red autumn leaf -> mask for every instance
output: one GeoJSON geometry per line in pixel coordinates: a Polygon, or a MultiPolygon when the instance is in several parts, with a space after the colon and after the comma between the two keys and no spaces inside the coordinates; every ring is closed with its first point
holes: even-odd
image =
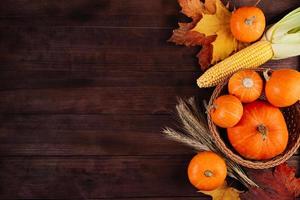
{"type": "Polygon", "coordinates": [[[210,44],[206,45],[203,45],[201,51],[197,54],[198,62],[201,67],[201,70],[204,71],[209,68],[211,62],[212,56],[213,46],[210,44]]]}
{"type": "MultiPolygon", "coordinates": [[[[210,64],[211,66],[211,62],[212,56],[213,46],[211,43],[215,40],[216,36],[209,36],[202,40],[198,39],[201,43],[202,44],[202,48],[201,50],[197,55],[198,60],[200,67],[201,65],[201,70],[204,71],[209,68],[210,64]]],[[[193,31],[189,32],[189,36],[188,37],[197,39],[196,33],[197,34],[202,34],[194,31],[192,32],[193,31]]]]}
{"type": "Polygon", "coordinates": [[[269,170],[253,171],[249,173],[251,178],[261,187],[259,188],[252,187],[249,191],[245,193],[240,195],[241,199],[250,200],[292,200],[296,198],[296,197],[300,195],[300,179],[295,177],[295,168],[290,167],[285,163],[276,167],[274,171],[269,170]]]}
{"type": "Polygon", "coordinates": [[[294,197],[298,197],[300,194],[300,178],[295,178],[295,172],[296,172],[295,168],[288,167],[286,164],[282,164],[275,168],[274,175],[274,177],[285,185],[288,191],[294,195],[294,197]]]}

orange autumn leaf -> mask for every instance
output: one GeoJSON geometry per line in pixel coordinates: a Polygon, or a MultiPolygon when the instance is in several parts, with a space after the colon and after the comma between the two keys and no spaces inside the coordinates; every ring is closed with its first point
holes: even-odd
{"type": "Polygon", "coordinates": [[[203,3],[202,1],[198,0],[178,0],[179,3],[182,8],[181,12],[194,20],[199,20],[202,16],[204,14],[211,14],[215,13],[216,8],[215,4],[216,0],[207,0],[203,3]]]}
{"type": "Polygon", "coordinates": [[[180,5],[182,9],[181,12],[187,16],[193,19],[194,20],[198,20],[202,17],[202,13],[205,12],[205,7],[203,3],[201,1],[197,0],[179,0],[178,2],[180,5]]]}

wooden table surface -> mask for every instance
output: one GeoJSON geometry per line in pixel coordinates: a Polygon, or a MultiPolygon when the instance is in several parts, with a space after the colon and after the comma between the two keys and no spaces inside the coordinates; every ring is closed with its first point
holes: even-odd
{"type": "MultiPolygon", "coordinates": [[[[1,0],[0,5],[0,129],[0,199],[139,199],[172,200],[211,199],[199,194],[188,182],[186,175],[186,166],[194,153],[191,149],[165,139],[159,134],[163,126],[173,124],[172,111],[176,102],[176,96],[187,97],[197,95],[208,98],[211,90],[199,90],[195,84],[195,79],[201,74],[195,55],[199,48],[188,48],[165,42],[170,36],[173,28],[177,28],[177,21],[184,18],[179,12],[180,8],[175,0],[1,0]]],[[[300,4],[300,0],[288,0],[282,1],[262,0],[260,6],[265,11],[269,24],[300,4]]],[[[283,61],[269,62],[267,66],[299,68],[299,58],[292,58],[283,61]]],[[[253,5],[255,0],[236,1],[237,5],[253,5]]],[[[298,157],[294,156],[289,162],[296,167],[298,157]]]]}

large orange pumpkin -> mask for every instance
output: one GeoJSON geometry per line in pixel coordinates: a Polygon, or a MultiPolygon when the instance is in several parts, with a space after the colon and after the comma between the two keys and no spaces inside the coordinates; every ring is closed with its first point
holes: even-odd
{"type": "Polygon", "coordinates": [[[232,127],[238,123],[242,116],[243,112],[243,108],[242,104],[238,98],[232,95],[223,95],[214,100],[212,107],[208,109],[210,109],[210,115],[212,119],[213,122],[217,125],[223,128],[225,128],[232,127]]]}
{"type": "Polygon", "coordinates": [[[288,132],[286,124],[283,115],[279,109],[266,102],[260,101],[255,101],[244,106],[244,113],[241,120],[239,122],[235,127],[229,128],[227,130],[229,140],[231,144],[238,153],[244,157],[249,159],[260,160],[269,159],[274,157],[278,155],[284,151],[287,145],[288,141],[288,132]]]}
{"type": "Polygon", "coordinates": [[[207,151],[199,153],[195,156],[193,158],[190,162],[188,168],[188,177],[192,185],[194,185],[197,189],[206,191],[213,190],[217,188],[223,184],[227,174],[227,169],[225,161],[219,156],[213,152],[207,151]]]}
{"type": "Polygon", "coordinates": [[[256,72],[252,70],[245,70],[237,72],[229,79],[228,88],[229,93],[233,95],[238,97],[241,101],[241,102],[246,103],[252,102],[256,100],[260,97],[263,87],[263,81],[259,74],[256,72]]]}
{"type": "Polygon", "coordinates": [[[269,102],[275,106],[280,107],[285,107],[290,106],[297,102],[300,98],[300,72],[297,71],[292,69],[281,69],[274,71],[271,75],[271,77],[266,77],[267,81],[265,89],[266,96],[269,102]]]}

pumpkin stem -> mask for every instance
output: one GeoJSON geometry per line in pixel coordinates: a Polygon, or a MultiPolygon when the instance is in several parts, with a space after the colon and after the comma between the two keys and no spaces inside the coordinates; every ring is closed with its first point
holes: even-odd
{"type": "Polygon", "coordinates": [[[209,170],[205,170],[207,171],[204,171],[204,175],[207,177],[209,177],[213,176],[213,172],[209,170]]]}
{"type": "Polygon", "coordinates": [[[252,25],[254,20],[255,20],[256,17],[254,16],[249,17],[251,18],[246,18],[244,22],[246,23],[244,24],[251,26],[252,25]]]}
{"type": "Polygon", "coordinates": [[[247,88],[252,88],[254,84],[253,80],[252,79],[247,77],[248,78],[244,78],[243,81],[243,86],[247,88]]]}
{"type": "Polygon", "coordinates": [[[206,114],[209,114],[212,109],[216,109],[216,105],[212,104],[214,105],[208,105],[206,101],[204,100],[203,99],[203,104],[206,110],[206,114]]]}
{"type": "Polygon", "coordinates": [[[263,72],[263,75],[266,81],[269,81],[270,77],[270,74],[269,74],[271,71],[271,69],[267,68],[269,69],[265,69],[263,72]]]}
{"type": "Polygon", "coordinates": [[[266,140],[268,131],[268,129],[265,125],[261,124],[257,126],[257,130],[261,135],[262,133],[263,140],[266,140]]]}

